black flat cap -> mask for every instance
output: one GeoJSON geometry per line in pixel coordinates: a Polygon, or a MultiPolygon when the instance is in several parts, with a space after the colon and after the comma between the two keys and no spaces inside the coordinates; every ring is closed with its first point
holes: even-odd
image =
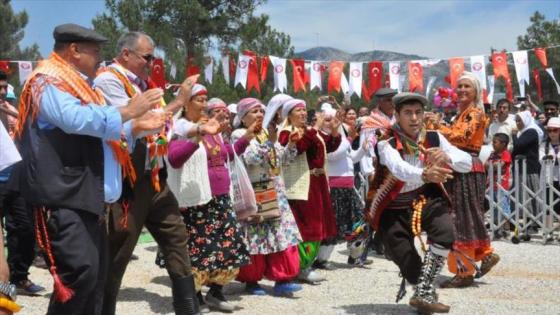
{"type": "Polygon", "coordinates": [[[401,92],[396,95],[392,98],[392,102],[395,107],[396,107],[401,104],[410,102],[415,101],[421,103],[423,107],[427,106],[428,102],[427,98],[420,94],[408,92],[401,92]]]}
{"type": "Polygon", "coordinates": [[[56,42],[88,42],[103,43],[108,41],[108,39],[100,34],[90,29],[81,26],[76,24],[69,23],[67,24],[63,24],[56,27],[53,32],[53,36],[56,42]]]}
{"type": "Polygon", "coordinates": [[[398,92],[397,90],[388,88],[380,88],[375,94],[376,97],[380,97],[396,95],[398,92]]]}

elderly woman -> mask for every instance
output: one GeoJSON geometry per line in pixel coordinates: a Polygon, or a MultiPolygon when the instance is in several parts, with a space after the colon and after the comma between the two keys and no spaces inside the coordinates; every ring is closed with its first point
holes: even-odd
{"type": "MultiPolygon", "coordinates": [[[[297,276],[299,272],[299,257],[297,245],[301,240],[301,236],[285,195],[284,183],[280,175],[281,161],[288,150],[277,143],[277,135],[276,126],[273,122],[269,128],[260,130],[241,156],[247,168],[248,174],[256,194],[259,212],[242,223],[248,240],[251,257],[251,264],[241,267],[237,280],[246,283],[246,291],[255,295],[265,295],[266,293],[258,283],[263,277],[276,282],[273,290],[275,295],[289,295],[293,292],[301,290],[301,286],[292,282],[297,276]]],[[[264,105],[258,100],[254,98],[246,98],[238,101],[238,112],[234,121],[234,127],[241,127],[233,131],[232,140],[240,138],[246,133],[246,128],[257,121],[262,122],[265,111],[264,105]]]]}
{"type": "Polygon", "coordinates": [[[229,193],[230,187],[230,178],[225,164],[227,159],[233,159],[234,150],[237,154],[242,154],[254,136],[255,124],[251,125],[244,134],[232,145],[222,139],[220,131],[228,122],[224,103],[217,100],[208,105],[209,118],[205,117],[207,106],[206,88],[197,84],[193,89],[194,97],[186,105],[182,116],[174,125],[172,139],[169,145],[168,161],[173,168],[189,167],[191,171],[188,175],[200,180],[190,182],[190,188],[184,192],[195,195],[183,212],[183,218],[187,228],[188,246],[199,301],[202,310],[207,305],[223,311],[233,311],[235,307],[227,302],[222,292],[222,287],[236,277],[241,266],[249,263],[249,254],[240,232],[240,228],[235,218],[229,193]],[[202,285],[210,285],[205,301],[200,291],[202,285]],[[189,165],[191,158],[194,165],[189,165]],[[208,190],[210,194],[208,201],[208,190]]]}
{"type": "MultiPolygon", "coordinates": [[[[527,110],[516,113],[515,117],[518,133],[513,135],[513,145],[512,156],[514,160],[514,171],[521,173],[521,160],[516,161],[516,157],[523,156],[526,163],[527,179],[526,185],[529,190],[536,193],[539,189],[539,178],[541,169],[541,165],[539,159],[539,143],[543,140],[544,133],[533,118],[531,112],[527,110]]],[[[530,201],[528,205],[530,211],[533,216],[537,215],[539,211],[539,204],[535,198],[529,197],[530,201]]],[[[530,229],[536,232],[538,225],[529,217],[530,229]]],[[[549,136],[549,139],[558,138],[557,134],[549,136]]],[[[546,143],[551,143],[548,141],[544,143],[545,146],[542,151],[546,151],[546,143]]],[[[527,204],[527,200],[522,200],[522,204],[527,204]]],[[[525,198],[525,194],[521,194],[521,198],[525,198]]]]}
{"type": "Polygon", "coordinates": [[[323,114],[317,114],[317,120],[314,127],[306,127],[307,114],[305,100],[293,99],[284,103],[282,110],[282,116],[285,120],[279,135],[279,142],[284,147],[293,143],[297,150],[297,156],[288,163],[283,169],[288,199],[304,242],[299,244],[300,260],[300,280],[313,283],[323,280],[318,274],[312,271],[311,266],[316,257],[321,241],[334,238],[337,234],[336,221],[332,208],[325,168],[327,160],[327,153],[332,152],[339,146],[341,139],[338,129],[340,121],[333,125],[330,135],[321,131],[324,120],[323,114]]]}
{"type": "Polygon", "coordinates": [[[458,98],[458,115],[449,127],[440,125],[436,121],[434,127],[439,129],[440,133],[444,135],[450,143],[462,150],[471,154],[473,158],[473,165],[470,173],[454,173],[454,178],[445,185],[451,196],[452,207],[451,208],[456,240],[453,246],[454,250],[450,254],[448,261],[449,271],[455,275],[451,280],[442,284],[443,288],[466,287],[473,284],[477,261],[483,261],[480,268],[481,276],[489,272],[491,268],[497,264],[500,258],[493,250],[490,244],[490,239],[484,223],[484,205],[486,181],[485,176],[485,168],[478,157],[484,138],[487,121],[483,108],[482,99],[482,92],[479,81],[471,72],[464,72],[458,81],[456,91],[458,98]]]}

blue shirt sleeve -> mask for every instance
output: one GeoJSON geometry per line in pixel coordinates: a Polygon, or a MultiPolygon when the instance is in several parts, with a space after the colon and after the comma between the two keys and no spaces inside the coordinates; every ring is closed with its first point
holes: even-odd
{"type": "Polygon", "coordinates": [[[80,100],[68,93],[61,91],[52,85],[47,85],[43,91],[40,106],[38,121],[40,128],[50,128],[57,127],[70,134],[76,134],[87,135],[104,139],[105,140],[116,140],[120,139],[121,133],[123,127],[121,115],[115,107],[111,106],[102,106],[95,104],[82,105],[80,100]]]}

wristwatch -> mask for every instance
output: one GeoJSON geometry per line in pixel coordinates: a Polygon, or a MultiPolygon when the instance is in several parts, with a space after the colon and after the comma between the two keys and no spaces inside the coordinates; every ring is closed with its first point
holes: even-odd
{"type": "Polygon", "coordinates": [[[0,294],[4,294],[5,295],[13,301],[16,301],[17,297],[16,288],[17,287],[13,284],[2,282],[0,282],[0,294]]]}

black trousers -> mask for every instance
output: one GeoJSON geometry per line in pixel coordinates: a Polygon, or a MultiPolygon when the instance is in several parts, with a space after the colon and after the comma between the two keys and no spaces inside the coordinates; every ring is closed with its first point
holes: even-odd
{"type": "MultiPolygon", "coordinates": [[[[414,237],[412,233],[411,224],[412,209],[399,210],[385,209],[380,220],[379,230],[382,234],[383,242],[387,256],[397,264],[403,277],[410,283],[417,284],[421,270],[422,260],[414,246],[414,237]]],[[[436,198],[434,199],[429,199],[423,209],[421,222],[422,230],[427,232],[428,238],[428,243],[434,243],[451,250],[454,240],[453,224],[449,212],[449,206],[447,201],[442,198],[436,198]]]]}
{"type": "Polygon", "coordinates": [[[35,237],[32,210],[26,203],[24,199],[19,192],[9,188],[7,183],[0,181],[0,212],[5,219],[5,226],[7,234],[7,243],[8,255],[7,260],[10,270],[10,282],[13,283],[28,279],[29,269],[35,257],[35,237]]]}
{"type": "MultiPolygon", "coordinates": [[[[99,216],[86,212],[67,209],[56,209],[51,212],[47,222],[48,231],[52,249],[58,273],[63,283],[74,291],[74,297],[65,303],[61,303],[55,300],[55,294],[51,296],[47,314],[79,315],[100,314],[103,301],[103,290],[107,268],[107,251],[106,226],[99,216]]],[[[46,256],[46,261],[50,264],[46,256]]]]}
{"type": "Polygon", "coordinates": [[[172,280],[192,275],[190,260],[187,248],[187,233],[183,218],[179,210],[178,202],[166,183],[162,183],[160,192],[155,192],[149,174],[138,178],[134,186],[134,199],[130,204],[128,215],[128,226],[125,230],[120,223],[123,213],[121,208],[117,203],[111,207],[108,223],[108,234],[110,259],[108,276],[104,291],[104,298],[103,315],[115,314],[117,299],[122,280],[131,256],[140,236],[143,227],[145,226],[154,238],[163,254],[168,274],[172,280]]]}

